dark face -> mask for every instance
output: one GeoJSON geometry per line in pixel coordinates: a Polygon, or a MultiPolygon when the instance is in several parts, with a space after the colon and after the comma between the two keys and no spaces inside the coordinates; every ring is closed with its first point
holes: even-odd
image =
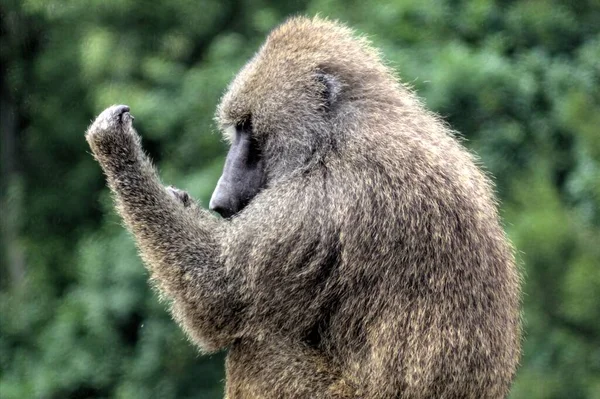
{"type": "Polygon", "coordinates": [[[251,134],[252,130],[251,123],[246,123],[236,127],[235,137],[226,158],[224,169],[211,198],[209,208],[217,212],[224,218],[228,218],[242,210],[256,195],[265,184],[264,162],[258,144],[251,134]]]}

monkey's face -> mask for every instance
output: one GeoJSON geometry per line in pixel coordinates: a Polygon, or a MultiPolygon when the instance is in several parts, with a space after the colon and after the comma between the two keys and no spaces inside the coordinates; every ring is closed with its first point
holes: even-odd
{"type": "Polygon", "coordinates": [[[277,33],[271,34],[267,42],[256,55],[240,72],[229,87],[217,110],[217,120],[231,145],[225,164],[224,170],[211,199],[210,208],[225,217],[229,217],[241,211],[261,190],[270,188],[282,181],[299,176],[314,165],[322,162],[328,152],[338,147],[336,131],[343,131],[343,109],[348,100],[350,86],[346,82],[347,64],[332,56],[322,38],[328,35],[301,28],[290,35],[277,33]]]}
{"type": "Polygon", "coordinates": [[[339,94],[339,90],[333,77],[315,69],[306,73],[295,81],[294,86],[278,87],[272,82],[264,82],[263,87],[257,88],[249,96],[242,90],[226,104],[232,116],[224,128],[226,136],[230,144],[223,171],[210,202],[210,208],[226,218],[230,217],[241,211],[264,188],[286,179],[309,167],[314,160],[322,156],[331,141],[331,125],[327,114],[339,94]],[[271,91],[264,95],[264,86],[271,86],[271,91]]]}
{"type": "Polygon", "coordinates": [[[252,130],[251,121],[247,120],[245,122],[229,128],[232,139],[230,149],[226,158],[224,169],[210,201],[210,209],[217,212],[223,217],[228,218],[242,210],[259,191],[266,182],[265,165],[261,149],[256,138],[252,136],[252,130]]]}

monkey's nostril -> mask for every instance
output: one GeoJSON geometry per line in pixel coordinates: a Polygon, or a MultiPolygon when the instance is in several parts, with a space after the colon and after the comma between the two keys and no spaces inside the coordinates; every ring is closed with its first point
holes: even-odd
{"type": "Polygon", "coordinates": [[[224,218],[228,218],[232,216],[235,212],[229,204],[228,201],[224,201],[221,197],[212,197],[209,205],[209,209],[220,214],[224,218]]]}
{"type": "Polygon", "coordinates": [[[220,217],[226,218],[226,219],[232,216],[233,214],[230,209],[221,206],[217,206],[209,208],[222,216],[220,217]]]}

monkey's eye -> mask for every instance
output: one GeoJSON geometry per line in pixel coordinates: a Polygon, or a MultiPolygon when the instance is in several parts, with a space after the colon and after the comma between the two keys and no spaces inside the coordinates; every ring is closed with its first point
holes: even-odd
{"type": "Polygon", "coordinates": [[[261,144],[258,137],[253,134],[252,121],[251,115],[237,124],[236,125],[235,141],[239,146],[238,148],[243,149],[239,151],[239,158],[244,160],[245,163],[249,165],[253,165],[259,162],[262,156],[261,151],[261,144]]]}
{"type": "Polygon", "coordinates": [[[258,154],[261,146],[260,138],[255,135],[253,129],[252,121],[252,117],[253,116],[249,115],[236,124],[235,129],[235,140],[241,140],[249,142],[249,148],[254,154],[258,154]]]}
{"type": "Polygon", "coordinates": [[[237,122],[235,127],[238,132],[244,131],[248,133],[252,133],[252,115],[247,115],[239,121],[237,122]]]}

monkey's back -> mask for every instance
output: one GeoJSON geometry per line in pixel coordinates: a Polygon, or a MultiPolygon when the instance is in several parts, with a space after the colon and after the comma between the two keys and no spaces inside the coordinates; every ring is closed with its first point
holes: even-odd
{"type": "Polygon", "coordinates": [[[384,120],[370,121],[358,127],[361,133],[350,134],[345,155],[330,164],[327,186],[335,200],[328,212],[339,233],[340,262],[336,280],[341,303],[330,321],[330,342],[339,344],[333,350],[334,356],[343,360],[349,380],[365,384],[365,397],[448,397],[499,398],[507,395],[518,362],[520,350],[519,277],[511,246],[500,225],[490,181],[477,167],[471,154],[464,149],[437,117],[425,111],[417,101],[410,118],[391,105],[384,120]]]}

